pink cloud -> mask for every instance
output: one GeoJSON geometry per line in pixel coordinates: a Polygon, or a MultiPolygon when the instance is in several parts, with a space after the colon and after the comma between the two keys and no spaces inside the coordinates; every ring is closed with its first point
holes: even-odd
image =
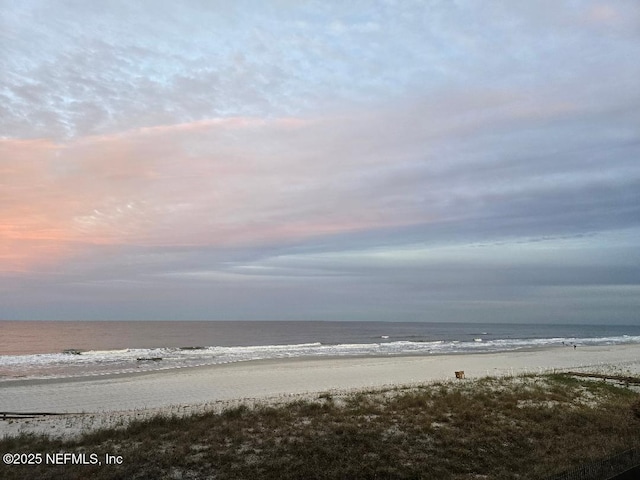
{"type": "Polygon", "coordinates": [[[617,10],[610,5],[602,3],[592,6],[588,11],[587,15],[589,20],[594,23],[609,24],[619,20],[620,16],[617,10]]]}
{"type": "MultiPolygon", "coordinates": [[[[271,121],[236,118],[141,129],[112,136],[87,137],[63,145],[43,140],[3,140],[0,144],[3,161],[0,165],[3,181],[2,205],[0,209],[0,265],[3,270],[27,269],[34,265],[56,263],[84,245],[107,244],[169,245],[173,244],[212,245],[248,244],[281,238],[301,237],[347,230],[372,224],[365,214],[361,225],[331,206],[323,207],[318,201],[329,179],[326,170],[301,165],[300,139],[289,141],[289,136],[309,137],[308,122],[291,118],[271,121]]],[[[336,165],[335,158],[327,164],[336,165]]]]}
{"type": "MultiPolygon", "coordinates": [[[[253,118],[219,119],[139,129],[115,135],[84,137],[61,145],[44,140],[0,140],[0,271],[59,261],[89,245],[200,245],[217,246],[256,245],[266,241],[290,240],[372,228],[432,221],[451,195],[441,180],[415,175],[415,168],[428,162],[430,144],[473,134],[486,129],[566,115],[575,107],[549,99],[533,104],[526,95],[509,92],[468,93],[439,100],[363,111],[310,120],[291,118],[269,120],[253,118]],[[421,199],[444,193],[448,198],[427,204],[421,199]]],[[[429,165],[435,173],[437,162],[449,165],[455,159],[430,159],[429,165]]]]}

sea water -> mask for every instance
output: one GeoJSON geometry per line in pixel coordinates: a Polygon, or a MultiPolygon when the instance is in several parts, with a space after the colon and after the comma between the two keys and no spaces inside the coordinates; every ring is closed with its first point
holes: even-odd
{"type": "Polygon", "coordinates": [[[0,321],[0,382],[19,379],[87,376],[149,371],[270,359],[339,356],[433,355],[509,351],[547,347],[578,348],[585,345],[610,345],[640,343],[640,326],[484,324],[472,323],[328,322],[172,321],[86,322],[0,321]]]}

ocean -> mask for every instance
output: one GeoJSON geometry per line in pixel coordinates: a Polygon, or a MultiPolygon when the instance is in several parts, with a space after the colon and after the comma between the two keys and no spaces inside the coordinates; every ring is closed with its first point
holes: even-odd
{"type": "Polygon", "coordinates": [[[484,324],[470,323],[321,322],[173,321],[86,322],[63,321],[0,321],[0,382],[19,379],[91,376],[170,369],[267,359],[338,356],[430,355],[508,351],[557,346],[569,348],[587,345],[608,345],[640,343],[640,326],[484,324]]]}

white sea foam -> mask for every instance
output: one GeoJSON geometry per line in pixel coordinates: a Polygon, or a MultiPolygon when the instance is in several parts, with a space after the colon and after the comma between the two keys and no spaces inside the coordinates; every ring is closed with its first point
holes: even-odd
{"type": "Polygon", "coordinates": [[[555,346],[610,345],[634,343],[640,343],[640,336],[624,336],[581,338],[495,339],[478,341],[474,339],[467,341],[418,341],[402,340],[365,343],[323,344],[319,342],[285,345],[219,346],[184,348],[155,348],[145,349],[137,348],[82,352],[78,354],[62,353],[0,356],[0,380],[7,380],[24,377],[31,378],[100,375],[115,373],[149,371],[184,367],[281,358],[372,355],[424,355],[506,351],[555,346]]]}

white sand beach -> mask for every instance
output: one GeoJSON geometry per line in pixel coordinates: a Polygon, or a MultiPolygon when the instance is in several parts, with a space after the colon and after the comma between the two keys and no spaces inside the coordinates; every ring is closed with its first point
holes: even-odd
{"type": "Polygon", "coordinates": [[[463,370],[467,379],[493,375],[515,375],[523,373],[541,373],[555,370],[571,370],[622,375],[640,375],[640,345],[563,347],[499,353],[432,356],[326,358],[322,359],[289,359],[247,362],[206,367],[188,368],[148,373],[65,379],[8,381],[0,384],[0,412],[45,412],[64,413],[69,415],[22,420],[0,420],[0,435],[11,435],[22,431],[39,432],[57,435],[72,435],[83,429],[124,423],[127,419],[143,417],[158,412],[179,414],[221,408],[243,401],[254,402],[259,401],[282,402],[327,391],[341,392],[396,385],[414,384],[442,380],[455,380],[454,372],[463,370]]]}

